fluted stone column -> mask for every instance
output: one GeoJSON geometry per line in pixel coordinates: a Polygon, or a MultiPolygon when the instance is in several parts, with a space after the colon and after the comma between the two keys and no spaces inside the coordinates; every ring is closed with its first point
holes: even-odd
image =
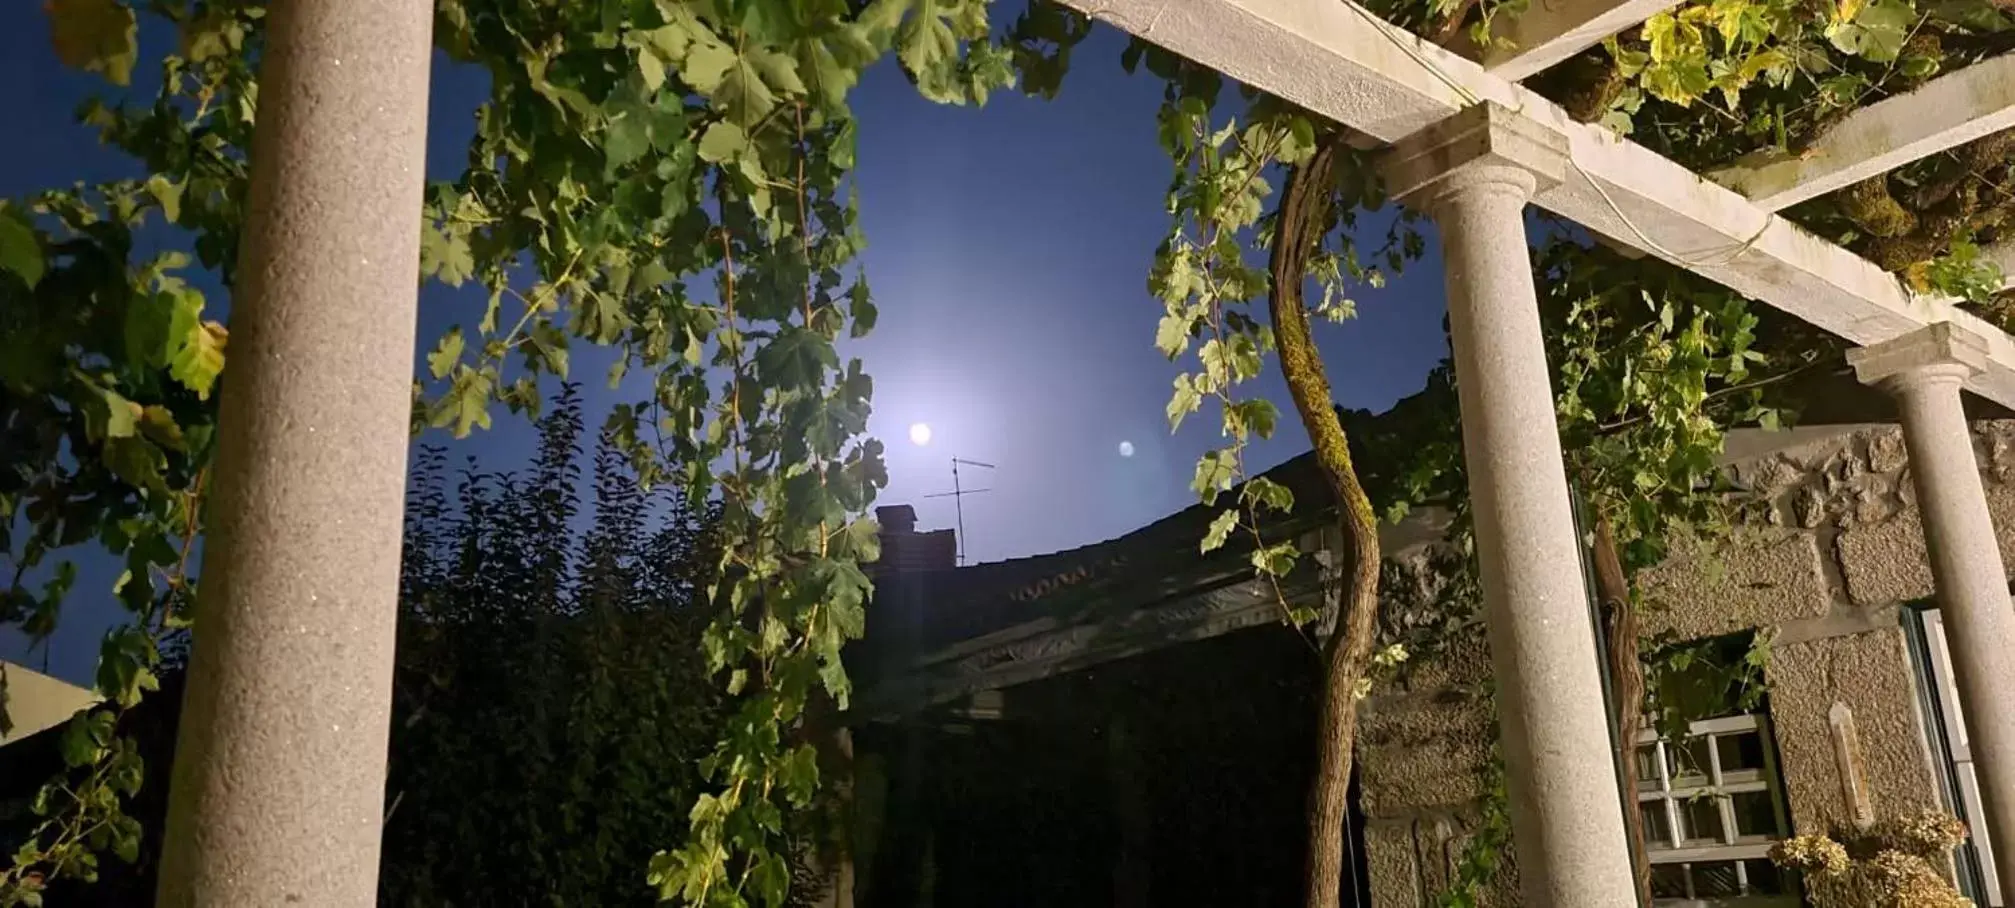
{"type": "Polygon", "coordinates": [[[244,242],[234,299],[197,628],[172,783],[158,901],[161,906],[362,908],[375,904],[385,774],[416,308],[418,247],[433,7],[422,0],[276,0],[269,8],[244,242]]]}
{"type": "Polygon", "coordinates": [[[2015,609],[1961,399],[1962,383],[1983,371],[1989,355],[1984,339],[1950,323],[1937,323],[1891,341],[1850,352],[1849,358],[1861,380],[1889,391],[1898,404],[1938,602],[1945,626],[1957,691],[1971,743],[1984,816],[1970,819],[1989,833],[2002,893],[2015,893],[2015,751],[2015,609]]]}
{"type": "Polygon", "coordinates": [[[1524,904],[1538,908],[1619,908],[1636,902],[1595,642],[1565,476],[1522,212],[1535,191],[1560,182],[1568,153],[1565,137],[1499,106],[1486,102],[1398,143],[1387,175],[1393,195],[1431,215],[1440,229],[1447,279],[1448,304],[1488,637],[1495,676],[1512,823],[1524,904]]]}

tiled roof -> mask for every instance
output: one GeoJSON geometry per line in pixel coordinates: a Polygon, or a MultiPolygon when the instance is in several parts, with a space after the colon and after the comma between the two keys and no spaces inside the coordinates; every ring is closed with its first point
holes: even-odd
{"type": "MultiPolygon", "coordinates": [[[[1194,505],[1119,537],[1057,552],[971,566],[906,574],[902,582],[917,584],[921,602],[918,646],[930,649],[1042,617],[1070,618],[1087,610],[1134,607],[1180,593],[1205,577],[1242,569],[1250,546],[1233,543],[1207,557],[1198,555],[1197,545],[1218,507],[1194,505]]],[[[1330,498],[1310,453],[1289,460],[1262,475],[1293,490],[1298,508],[1280,525],[1299,528],[1326,510],[1330,498]]]]}
{"type": "MultiPolygon", "coordinates": [[[[1232,544],[1206,557],[1195,548],[1211,518],[1234,497],[1227,496],[1218,506],[1193,505],[1119,537],[1056,552],[970,566],[905,572],[904,580],[919,594],[915,645],[925,652],[1044,617],[1070,622],[1087,612],[1136,608],[1222,581],[1227,574],[1244,574],[1249,545],[1232,544]]],[[[1458,432],[1448,389],[1431,388],[1401,400],[1383,413],[1339,410],[1358,456],[1361,477],[1376,499],[1382,479],[1379,469],[1402,431],[1412,437],[1423,431],[1458,432]]],[[[1311,451],[1288,460],[1261,474],[1295,493],[1296,512],[1281,521],[1281,528],[1293,533],[1321,522],[1332,498],[1311,451]]],[[[1851,380],[1823,374],[1814,376],[1798,396],[1818,402],[1809,408],[1821,421],[1845,423],[1882,419],[1880,395],[1851,380]]],[[[1789,435],[1741,429],[1729,435],[1729,460],[1744,459],[1789,435]]],[[[1386,543],[1419,541],[1419,526],[1386,543]]],[[[1999,411],[1993,404],[1973,402],[1982,409],[1999,411]]]]}

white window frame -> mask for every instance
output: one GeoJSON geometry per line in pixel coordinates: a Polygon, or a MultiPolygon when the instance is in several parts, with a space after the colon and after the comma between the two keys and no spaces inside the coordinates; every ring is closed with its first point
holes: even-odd
{"type": "Polygon", "coordinates": [[[1984,816],[1966,722],[1957,694],[1947,640],[1939,610],[1929,607],[1920,612],[1926,645],[1932,664],[1930,673],[1944,718],[1948,750],[1959,790],[1955,795],[1961,800],[1966,817],[1975,821],[1968,824],[1985,891],[1981,908],[1998,908],[2006,904],[2000,891],[1991,842],[1984,824],[1976,820],[1984,816]]]}
{"type": "MultiPolygon", "coordinates": [[[[1777,836],[1738,836],[1733,795],[1762,792],[1770,797],[1778,836],[1789,828],[1767,718],[1752,713],[1692,722],[1685,738],[1679,741],[1665,739],[1648,723],[1636,741],[1638,749],[1651,747],[1658,778],[1654,788],[1643,788],[1633,769],[1633,785],[1638,785],[1636,805],[1662,804],[1669,838],[1661,842],[1652,841],[1648,828],[1645,845],[1650,865],[1766,860],[1777,836]],[[1690,800],[1712,798],[1719,812],[1721,840],[1707,846],[1679,838],[1686,827],[1682,815],[1690,800]],[[1762,745],[1763,765],[1760,769],[1723,772],[1718,738],[1734,734],[1756,734],[1762,745]],[[1709,764],[1703,777],[1676,776],[1670,751],[1672,746],[1703,739],[1709,764]]],[[[1799,896],[1793,894],[1705,898],[1660,898],[1655,901],[1660,908],[1770,908],[1799,905],[1799,896]]],[[[1735,863],[1738,884],[1746,890],[1749,885],[1745,866],[1735,863]]]]}

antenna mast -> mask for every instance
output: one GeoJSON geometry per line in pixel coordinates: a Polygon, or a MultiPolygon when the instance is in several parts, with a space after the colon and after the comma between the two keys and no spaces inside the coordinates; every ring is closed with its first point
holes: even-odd
{"type": "Polygon", "coordinates": [[[964,496],[990,492],[990,488],[967,490],[963,489],[959,471],[961,465],[992,470],[996,469],[996,465],[954,457],[951,460],[951,469],[955,488],[950,492],[927,495],[923,498],[935,498],[952,497],[955,502],[955,509],[957,513],[957,565],[965,565],[966,532],[963,523],[962,501],[964,496]]]}

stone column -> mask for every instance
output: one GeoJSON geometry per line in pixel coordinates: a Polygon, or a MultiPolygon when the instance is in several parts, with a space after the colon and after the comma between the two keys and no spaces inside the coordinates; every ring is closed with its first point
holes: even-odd
{"type": "Polygon", "coordinates": [[[1524,904],[1549,908],[1617,908],[1637,902],[1594,638],[1565,476],[1522,212],[1535,191],[1560,182],[1569,152],[1564,136],[1495,104],[1485,102],[1400,142],[1387,168],[1392,195],[1431,214],[1440,230],[1447,277],[1448,304],[1488,637],[1496,682],[1511,816],[1524,904]]]}
{"type": "Polygon", "coordinates": [[[173,775],[158,896],[161,906],[362,908],[375,904],[384,792],[413,352],[433,5],[415,0],[281,0],[270,5],[243,246],[233,304],[197,629],[173,775]]]}
{"type": "Polygon", "coordinates": [[[1989,356],[1984,339],[1950,323],[1938,323],[1890,341],[1850,352],[1849,358],[1861,380],[1889,391],[1898,405],[1939,605],[1945,624],[1958,697],[1972,744],[1984,816],[1969,818],[1972,824],[1987,831],[1992,844],[2002,893],[2015,893],[2015,761],[2015,637],[2015,612],[1961,397],[1962,383],[1982,371],[1989,356]]]}

